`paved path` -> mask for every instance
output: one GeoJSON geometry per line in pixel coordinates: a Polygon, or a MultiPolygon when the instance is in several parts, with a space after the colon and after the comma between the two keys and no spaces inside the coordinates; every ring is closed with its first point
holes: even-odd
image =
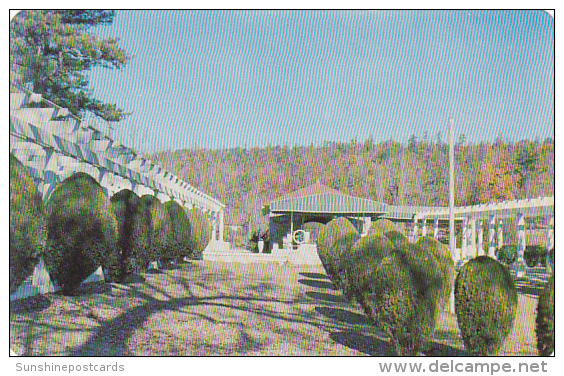
{"type": "MultiPolygon", "coordinates": [[[[360,308],[349,305],[327,278],[322,267],[315,265],[196,261],[177,269],[143,273],[137,282],[126,285],[95,283],[84,286],[79,295],[71,297],[54,294],[33,298],[27,306],[21,303],[12,306],[10,314],[10,339],[12,348],[17,354],[34,355],[266,355],[394,355],[385,340],[367,321],[360,308]]],[[[517,322],[503,351],[503,355],[535,355],[534,310],[537,301],[533,290],[520,294],[517,322]]],[[[444,314],[437,328],[434,349],[426,355],[463,355],[463,348],[454,315],[444,314]]]]}

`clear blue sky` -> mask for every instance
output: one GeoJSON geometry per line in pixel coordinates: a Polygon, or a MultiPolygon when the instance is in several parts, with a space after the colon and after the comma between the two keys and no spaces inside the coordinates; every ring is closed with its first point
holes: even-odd
{"type": "Polygon", "coordinates": [[[371,135],[376,142],[391,138],[405,143],[411,134],[422,137],[425,130],[433,139],[440,129],[443,141],[447,139],[448,116],[455,117],[455,139],[463,132],[469,141],[494,140],[500,133],[505,140],[554,138],[554,21],[548,14],[540,11],[257,11],[117,11],[113,25],[97,28],[96,33],[120,38],[120,45],[135,57],[121,70],[96,69],[92,71],[90,83],[96,97],[116,104],[133,114],[119,124],[113,136],[129,146],[148,152],[189,148],[193,146],[219,148],[239,146],[294,145],[321,145],[324,140],[337,141],[364,140],[371,135]]]}

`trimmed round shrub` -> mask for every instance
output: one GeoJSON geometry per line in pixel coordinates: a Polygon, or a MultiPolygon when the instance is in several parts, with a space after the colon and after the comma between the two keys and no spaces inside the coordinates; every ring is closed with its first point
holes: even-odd
{"type": "Polygon", "coordinates": [[[378,263],[377,260],[368,258],[365,262],[363,267],[367,269],[366,274],[370,275],[367,287],[363,288],[363,302],[368,308],[365,312],[373,324],[382,329],[389,339],[398,356],[410,356],[417,355],[425,348],[427,343],[425,318],[427,314],[425,307],[425,298],[416,292],[413,275],[408,264],[395,252],[378,263]]]}
{"type": "Polygon", "coordinates": [[[211,240],[211,225],[205,213],[203,213],[199,208],[194,208],[188,211],[188,216],[192,231],[191,234],[191,246],[190,250],[191,252],[190,256],[196,258],[200,258],[203,252],[211,240]]]}
{"type": "Polygon", "coordinates": [[[431,341],[438,318],[440,306],[444,306],[450,295],[450,291],[445,291],[444,278],[441,272],[441,266],[432,253],[425,250],[410,243],[405,243],[400,246],[393,249],[407,266],[411,273],[412,288],[415,295],[417,304],[422,305],[418,309],[421,315],[421,334],[427,343],[431,341]]]}
{"type": "Polygon", "coordinates": [[[174,201],[170,201],[164,204],[171,220],[173,254],[176,260],[181,261],[183,260],[185,256],[189,256],[190,252],[191,230],[191,226],[185,210],[180,204],[174,201]]]}
{"type": "Polygon", "coordinates": [[[497,260],[503,263],[508,265],[512,265],[515,261],[517,257],[517,246],[515,245],[503,245],[502,247],[496,248],[495,253],[497,260]]]}
{"type": "Polygon", "coordinates": [[[163,261],[165,262],[174,259],[172,248],[173,246],[172,223],[169,214],[164,205],[158,198],[152,195],[145,195],[141,197],[141,201],[149,212],[151,217],[152,225],[152,230],[150,234],[150,243],[151,251],[149,255],[150,261],[163,261]]]}
{"type": "Polygon", "coordinates": [[[473,356],[480,356],[495,355],[502,345],[510,331],[516,316],[517,300],[517,293],[513,279],[506,268],[499,262],[487,256],[479,256],[469,261],[463,265],[455,281],[455,307],[458,324],[467,354],[473,356]]]}
{"type": "Polygon", "coordinates": [[[544,247],[536,245],[530,245],[526,247],[524,253],[524,258],[527,266],[532,267],[536,267],[539,263],[543,266],[546,266],[546,250],[544,247]]]}
{"type": "MultiPolygon", "coordinates": [[[[92,177],[84,173],[80,172],[72,175],[59,184],[52,193],[46,204],[48,236],[49,246],[45,255],[45,261],[51,277],[61,288],[64,294],[72,293],[80,284],[84,280],[100,266],[109,271],[116,270],[115,266],[118,262],[118,257],[116,244],[117,230],[117,222],[112,212],[110,201],[103,189],[92,177]]],[[[110,279],[114,277],[110,273],[110,279]]]]}
{"type": "Polygon", "coordinates": [[[9,182],[10,186],[9,201],[9,258],[10,280],[10,293],[14,293],[24,280],[32,274],[44,250],[47,239],[47,228],[46,213],[42,197],[36,187],[32,177],[26,167],[14,156],[10,153],[9,182]]]}
{"type": "Polygon", "coordinates": [[[120,256],[119,263],[119,270],[115,271],[119,275],[118,279],[122,281],[133,272],[133,258],[140,265],[145,266],[150,261],[152,224],[151,213],[143,203],[138,195],[131,190],[125,189],[113,195],[110,200],[113,213],[117,221],[117,245],[120,256]]]}
{"type": "Polygon", "coordinates": [[[369,291],[371,280],[375,277],[371,275],[371,269],[364,266],[368,263],[375,262],[378,264],[393,253],[393,246],[389,239],[385,237],[377,230],[371,228],[366,236],[359,239],[348,252],[341,255],[341,266],[344,272],[344,277],[341,286],[344,296],[351,302],[357,301],[363,308],[366,314],[370,315],[370,308],[363,299],[363,293],[369,291]]]}
{"type": "Polygon", "coordinates": [[[434,238],[425,236],[426,237],[420,237],[415,244],[415,247],[420,250],[421,254],[428,255],[432,255],[437,264],[439,275],[441,279],[442,292],[439,295],[438,305],[439,310],[447,310],[451,292],[453,286],[455,273],[455,266],[449,250],[446,245],[443,244],[434,238]]]}
{"type": "Polygon", "coordinates": [[[544,287],[539,296],[537,308],[536,325],[537,347],[540,356],[550,356],[554,351],[555,339],[554,318],[555,320],[554,308],[555,304],[554,287],[555,279],[553,273],[549,279],[548,283],[544,287]]]}
{"type": "Polygon", "coordinates": [[[343,254],[351,250],[355,243],[360,237],[360,235],[348,219],[341,217],[332,220],[320,231],[317,243],[318,254],[327,274],[333,283],[337,288],[341,288],[344,276],[344,271],[341,264],[343,254]]]}
{"type": "Polygon", "coordinates": [[[546,248],[542,246],[537,246],[538,258],[538,264],[539,262],[540,266],[545,267],[547,266],[547,255],[548,253],[546,248]]]}
{"type": "Polygon", "coordinates": [[[390,239],[395,248],[397,248],[410,243],[408,239],[402,232],[398,231],[389,231],[384,235],[390,239]]]}
{"type": "Polygon", "coordinates": [[[400,231],[397,227],[392,221],[385,219],[378,219],[372,224],[371,228],[385,236],[388,232],[400,232],[400,231]]]}

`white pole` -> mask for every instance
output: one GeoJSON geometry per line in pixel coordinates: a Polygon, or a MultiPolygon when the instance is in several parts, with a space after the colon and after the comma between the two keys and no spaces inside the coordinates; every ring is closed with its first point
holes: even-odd
{"type": "Polygon", "coordinates": [[[454,221],[454,145],[453,138],[454,120],[451,116],[449,119],[449,248],[453,259],[456,263],[455,252],[455,244],[454,221]]]}
{"type": "MultiPolygon", "coordinates": [[[[456,266],[455,249],[454,219],[454,147],[453,138],[454,120],[451,116],[449,119],[449,248],[453,259],[456,266]]],[[[452,286],[450,297],[450,312],[453,313],[455,312],[454,291],[454,280],[452,286]]]]}

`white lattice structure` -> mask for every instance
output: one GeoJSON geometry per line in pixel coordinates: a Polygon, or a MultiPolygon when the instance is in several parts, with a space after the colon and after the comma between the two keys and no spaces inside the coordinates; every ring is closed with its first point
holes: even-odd
{"type": "Polygon", "coordinates": [[[212,226],[212,240],[209,246],[222,248],[227,244],[223,240],[223,222],[225,205],[195,188],[175,175],[150,161],[141,157],[133,150],[108,137],[94,127],[69,114],[68,110],[46,100],[39,94],[33,93],[15,84],[11,84],[10,103],[10,150],[29,170],[45,203],[59,182],[77,172],[87,173],[100,183],[109,197],[123,189],[130,189],[140,196],[148,194],[155,195],[162,203],[173,200],[188,209],[198,207],[209,215],[212,226]]]}
{"type": "MultiPolygon", "coordinates": [[[[522,277],[525,272],[524,252],[526,247],[525,234],[525,217],[547,217],[546,238],[546,250],[554,248],[554,196],[509,201],[471,206],[454,207],[455,220],[462,221],[462,246],[460,252],[456,254],[456,261],[463,261],[484,254],[483,245],[486,240],[488,245],[488,255],[495,258],[495,247],[503,246],[503,236],[502,227],[503,221],[509,218],[516,218],[517,230],[518,249],[517,259],[514,265],[516,276],[522,277]],[[485,220],[489,225],[489,239],[483,239],[483,226],[485,220]]],[[[429,218],[434,221],[434,238],[438,235],[439,220],[446,220],[449,215],[449,208],[432,208],[418,212],[414,217],[414,228],[417,229],[418,223],[422,220],[422,228],[426,229],[426,222],[429,218]]]]}

